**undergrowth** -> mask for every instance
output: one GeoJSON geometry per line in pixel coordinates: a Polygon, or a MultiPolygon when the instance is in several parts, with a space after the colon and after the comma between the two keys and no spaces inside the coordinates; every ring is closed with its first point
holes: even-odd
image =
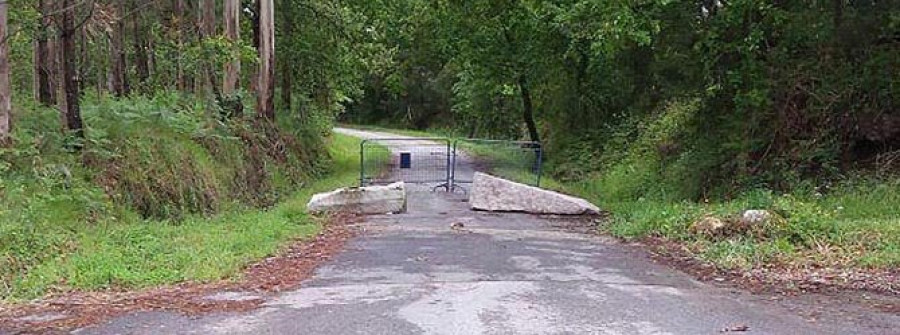
{"type": "Polygon", "coordinates": [[[656,236],[683,242],[700,257],[726,268],[743,269],[772,265],[892,268],[900,264],[900,178],[857,169],[852,175],[828,179],[790,178],[774,185],[732,178],[733,184],[715,187],[711,180],[723,178],[708,173],[711,167],[730,163],[719,158],[711,143],[718,139],[705,137],[702,129],[695,127],[696,100],[674,101],[652,116],[627,122],[609,136],[603,149],[572,144],[565,152],[550,155],[556,158],[550,168],[558,181],[545,179],[545,185],[587,198],[613,214],[611,222],[603,228],[615,236],[629,239],[656,236]],[[737,233],[730,236],[712,236],[694,231],[691,226],[705,217],[712,216],[727,221],[738,221],[743,210],[767,210],[784,218],[783,224],[767,228],[766,234],[737,233]]]}
{"type": "Polygon", "coordinates": [[[232,277],[246,264],[272,253],[292,239],[312,235],[320,229],[316,221],[304,214],[305,202],[315,192],[352,184],[356,177],[355,164],[358,141],[340,136],[332,138],[330,155],[322,138],[323,130],[300,125],[281,119],[279,126],[240,121],[222,122],[208,115],[202,103],[174,94],[161,94],[155,97],[118,100],[93,97],[85,99],[84,116],[88,135],[81,153],[68,152],[64,144],[75,140],[60,132],[56,110],[17,102],[15,145],[0,152],[0,232],[0,302],[30,299],[60,291],[134,288],[193,280],[208,280],[232,277]]]}
{"type": "MultiPolygon", "coordinates": [[[[611,213],[611,220],[601,228],[614,236],[626,239],[639,239],[653,236],[678,241],[694,252],[696,256],[728,269],[748,269],[776,265],[807,267],[822,266],[890,269],[900,265],[900,177],[862,171],[832,180],[788,179],[777,188],[763,184],[723,189],[707,188],[708,168],[721,163],[714,152],[706,150],[713,139],[691,133],[698,102],[694,100],[672,102],[650,118],[630,120],[608,135],[604,149],[590,146],[591,141],[573,142],[563,152],[548,152],[551,159],[540,186],[585,198],[611,213]],[[727,236],[711,236],[691,230],[694,223],[708,216],[734,221],[746,210],[769,210],[784,218],[783,224],[769,228],[764,234],[744,232],[727,236]]],[[[366,127],[371,129],[417,136],[434,136],[441,133],[366,127]]],[[[500,175],[527,182],[531,176],[520,173],[499,171],[500,175]]]]}

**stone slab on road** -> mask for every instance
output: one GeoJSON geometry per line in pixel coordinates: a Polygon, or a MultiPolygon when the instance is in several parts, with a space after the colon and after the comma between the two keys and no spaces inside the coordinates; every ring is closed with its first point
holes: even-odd
{"type": "Polygon", "coordinates": [[[315,194],[307,204],[307,210],[312,213],[331,212],[346,212],[358,214],[373,214],[402,213],[406,211],[407,205],[407,197],[405,185],[403,181],[383,186],[375,186],[343,188],[331,192],[315,194]]]}
{"type": "Polygon", "coordinates": [[[508,212],[522,212],[536,214],[584,215],[599,214],[600,208],[583,199],[515,182],[476,171],[470,199],[471,208],[478,210],[508,212]]]}

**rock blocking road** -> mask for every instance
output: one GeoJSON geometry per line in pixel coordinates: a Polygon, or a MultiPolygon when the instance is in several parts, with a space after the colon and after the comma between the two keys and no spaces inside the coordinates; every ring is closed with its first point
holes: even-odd
{"type": "MultiPolygon", "coordinates": [[[[296,290],[270,298],[262,307],[249,313],[209,315],[197,318],[159,312],[131,314],[98,327],[82,329],[79,334],[480,334],[715,334],[727,329],[746,329],[749,334],[889,334],[890,328],[834,321],[821,317],[813,324],[776,304],[747,294],[694,281],[688,275],[651,261],[639,250],[606,237],[577,233],[560,227],[591,223],[524,214],[471,212],[461,195],[427,191],[411,194],[408,214],[369,216],[364,225],[366,232],[350,242],[344,252],[318,270],[315,276],[296,290]]],[[[884,317],[878,322],[900,324],[896,318],[884,317]]]]}
{"type": "Polygon", "coordinates": [[[489,211],[510,212],[519,212],[537,214],[584,215],[593,215],[600,214],[600,209],[586,200],[523,184],[479,172],[475,176],[469,201],[472,209],[489,211]]]}
{"type": "Polygon", "coordinates": [[[336,212],[342,211],[355,214],[373,214],[400,213],[405,212],[407,205],[406,190],[404,182],[400,182],[383,186],[353,187],[343,188],[333,191],[314,195],[307,205],[307,211],[311,213],[336,212]]]}

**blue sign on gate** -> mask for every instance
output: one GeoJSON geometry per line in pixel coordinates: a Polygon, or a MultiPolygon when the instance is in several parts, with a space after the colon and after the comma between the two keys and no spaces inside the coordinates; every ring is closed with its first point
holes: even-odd
{"type": "Polygon", "coordinates": [[[400,168],[403,169],[410,169],[411,167],[411,153],[407,152],[404,152],[400,153],[400,168]]]}

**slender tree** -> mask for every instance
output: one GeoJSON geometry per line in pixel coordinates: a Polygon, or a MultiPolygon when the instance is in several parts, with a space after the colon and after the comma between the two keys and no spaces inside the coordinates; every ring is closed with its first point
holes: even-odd
{"type": "Polygon", "coordinates": [[[7,23],[8,5],[5,0],[0,3],[0,144],[4,144],[8,141],[11,129],[11,93],[10,78],[9,55],[9,49],[7,23]]]}
{"type": "Polygon", "coordinates": [[[533,104],[531,92],[526,81],[520,77],[517,81],[521,96],[523,107],[523,118],[529,133],[530,140],[534,142],[540,142],[540,138],[535,121],[534,114],[534,104],[533,104]]]}
{"type": "MultiPolygon", "coordinates": [[[[202,40],[208,39],[214,37],[216,33],[215,0],[203,0],[198,1],[200,17],[200,31],[202,40]]],[[[212,62],[207,61],[204,65],[203,84],[204,91],[207,96],[214,97],[218,95],[217,84],[216,86],[215,70],[212,62]]]]}
{"type": "Polygon", "coordinates": [[[275,73],[274,69],[275,61],[275,36],[274,13],[274,5],[273,0],[259,0],[259,11],[257,14],[259,17],[259,45],[258,49],[259,57],[259,66],[257,80],[257,97],[258,101],[256,107],[258,117],[272,121],[275,119],[274,102],[275,73]]]}
{"type": "Polygon", "coordinates": [[[50,9],[49,0],[38,0],[38,11],[41,15],[35,41],[34,60],[35,71],[34,75],[35,87],[35,97],[37,101],[47,106],[53,105],[55,98],[52,78],[54,78],[53,55],[51,48],[51,40],[49,39],[51,18],[48,14],[50,9]]]}
{"type": "Polygon", "coordinates": [[[186,30],[185,25],[186,20],[185,15],[185,5],[184,0],[174,0],[174,8],[176,23],[175,27],[177,36],[176,46],[178,51],[178,58],[175,63],[176,68],[176,86],[179,91],[185,91],[188,86],[186,83],[183,61],[182,62],[185,30],[186,30]]]}
{"type": "MultiPolygon", "coordinates": [[[[134,56],[133,63],[135,67],[138,81],[137,89],[140,90],[146,94],[148,89],[147,85],[150,78],[150,61],[148,53],[148,46],[149,32],[144,30],[146,25],[145,18],[150,15],[144,14],[138,14],[136,15],[129,13],[129,17],[124,19],[132,24],[132,31],[131,40],[133,44],[134,56]]],[[[131,11],[143,11],[145,10],[143,1],[138,0],[133,3],[131,11]]]]}
{"type": "MultiPolygon", "coordinates": [[[[281,83],[281,96],[283,108],[290,111],[292,106],[292,100],[294,73],[294,68],[297,64],[293,60],[295,57],[288,52],[283,52],[277,56],[282,66],[280,73],[281,83]]],[[[294,29],[295,23],[292,9],[296,4],[289,1],[281,1],[280,11],[281,15],[282,33],[287,39],[291,39],[295,33],[294,29]]],[[[284,46],[283,41],[280,45],[284,46]]]]}
{"type": "MultiPolygon", "coordinates": [[[[67,129],[77,137],[84,138],[84,133],[80,110],[79,99],[80,95],[77,65],[78,56],[75,45],[75,41],[78,30],[76,27],[76,11],[78,6],[74,0],[62,0],[60,3],[60,37],[61,45],[59,49],[59,54],[62,70],[62,76],[61,85],[64,95],[61,106],[61,112],[67,129]]],[[[76,144],[73,149],[80,149],[80,145],[76,144]]]]}
{"type": "Polygon", "coordinates": [[[115,96],[120,97],[128,94],[128,88],[126,72],[126,57],[124,47],[125,22],[126,18],[124,16],[126,11],[125,0],[118,0],[118,5],[116,9],[117,15],[117,21],[112,27],[109,36],[109,42],[111,62],[109,78],[109,89],[115,96]]]}
{"type": "MultiPolygon", "coordinates": [[[[260,10],[260,0],[251,0],[252,9],[250,12],[252,35],[252,45],[257,50],[257,54],[259,53],[260,45],[260,20],[259,16],[260,10]]],[[[250,91],[257,95],[259,91],[258,87],[259,81],[259,66],[252,68],[250,84],[250,91]]]]}
{"type": "MultiPolygon", "coordinates": [[[[225,0],[224,12],[225,30],[226,38],[232,43],[240,42],[240,9],[241,7],[240,0],[225,0]]],[[[239,59],[235,58],[227,63],[225,67],[225,76],[223,84],[223,94],[231,96],[239,86],[240,70],[241,64],[239,59]]]]}

